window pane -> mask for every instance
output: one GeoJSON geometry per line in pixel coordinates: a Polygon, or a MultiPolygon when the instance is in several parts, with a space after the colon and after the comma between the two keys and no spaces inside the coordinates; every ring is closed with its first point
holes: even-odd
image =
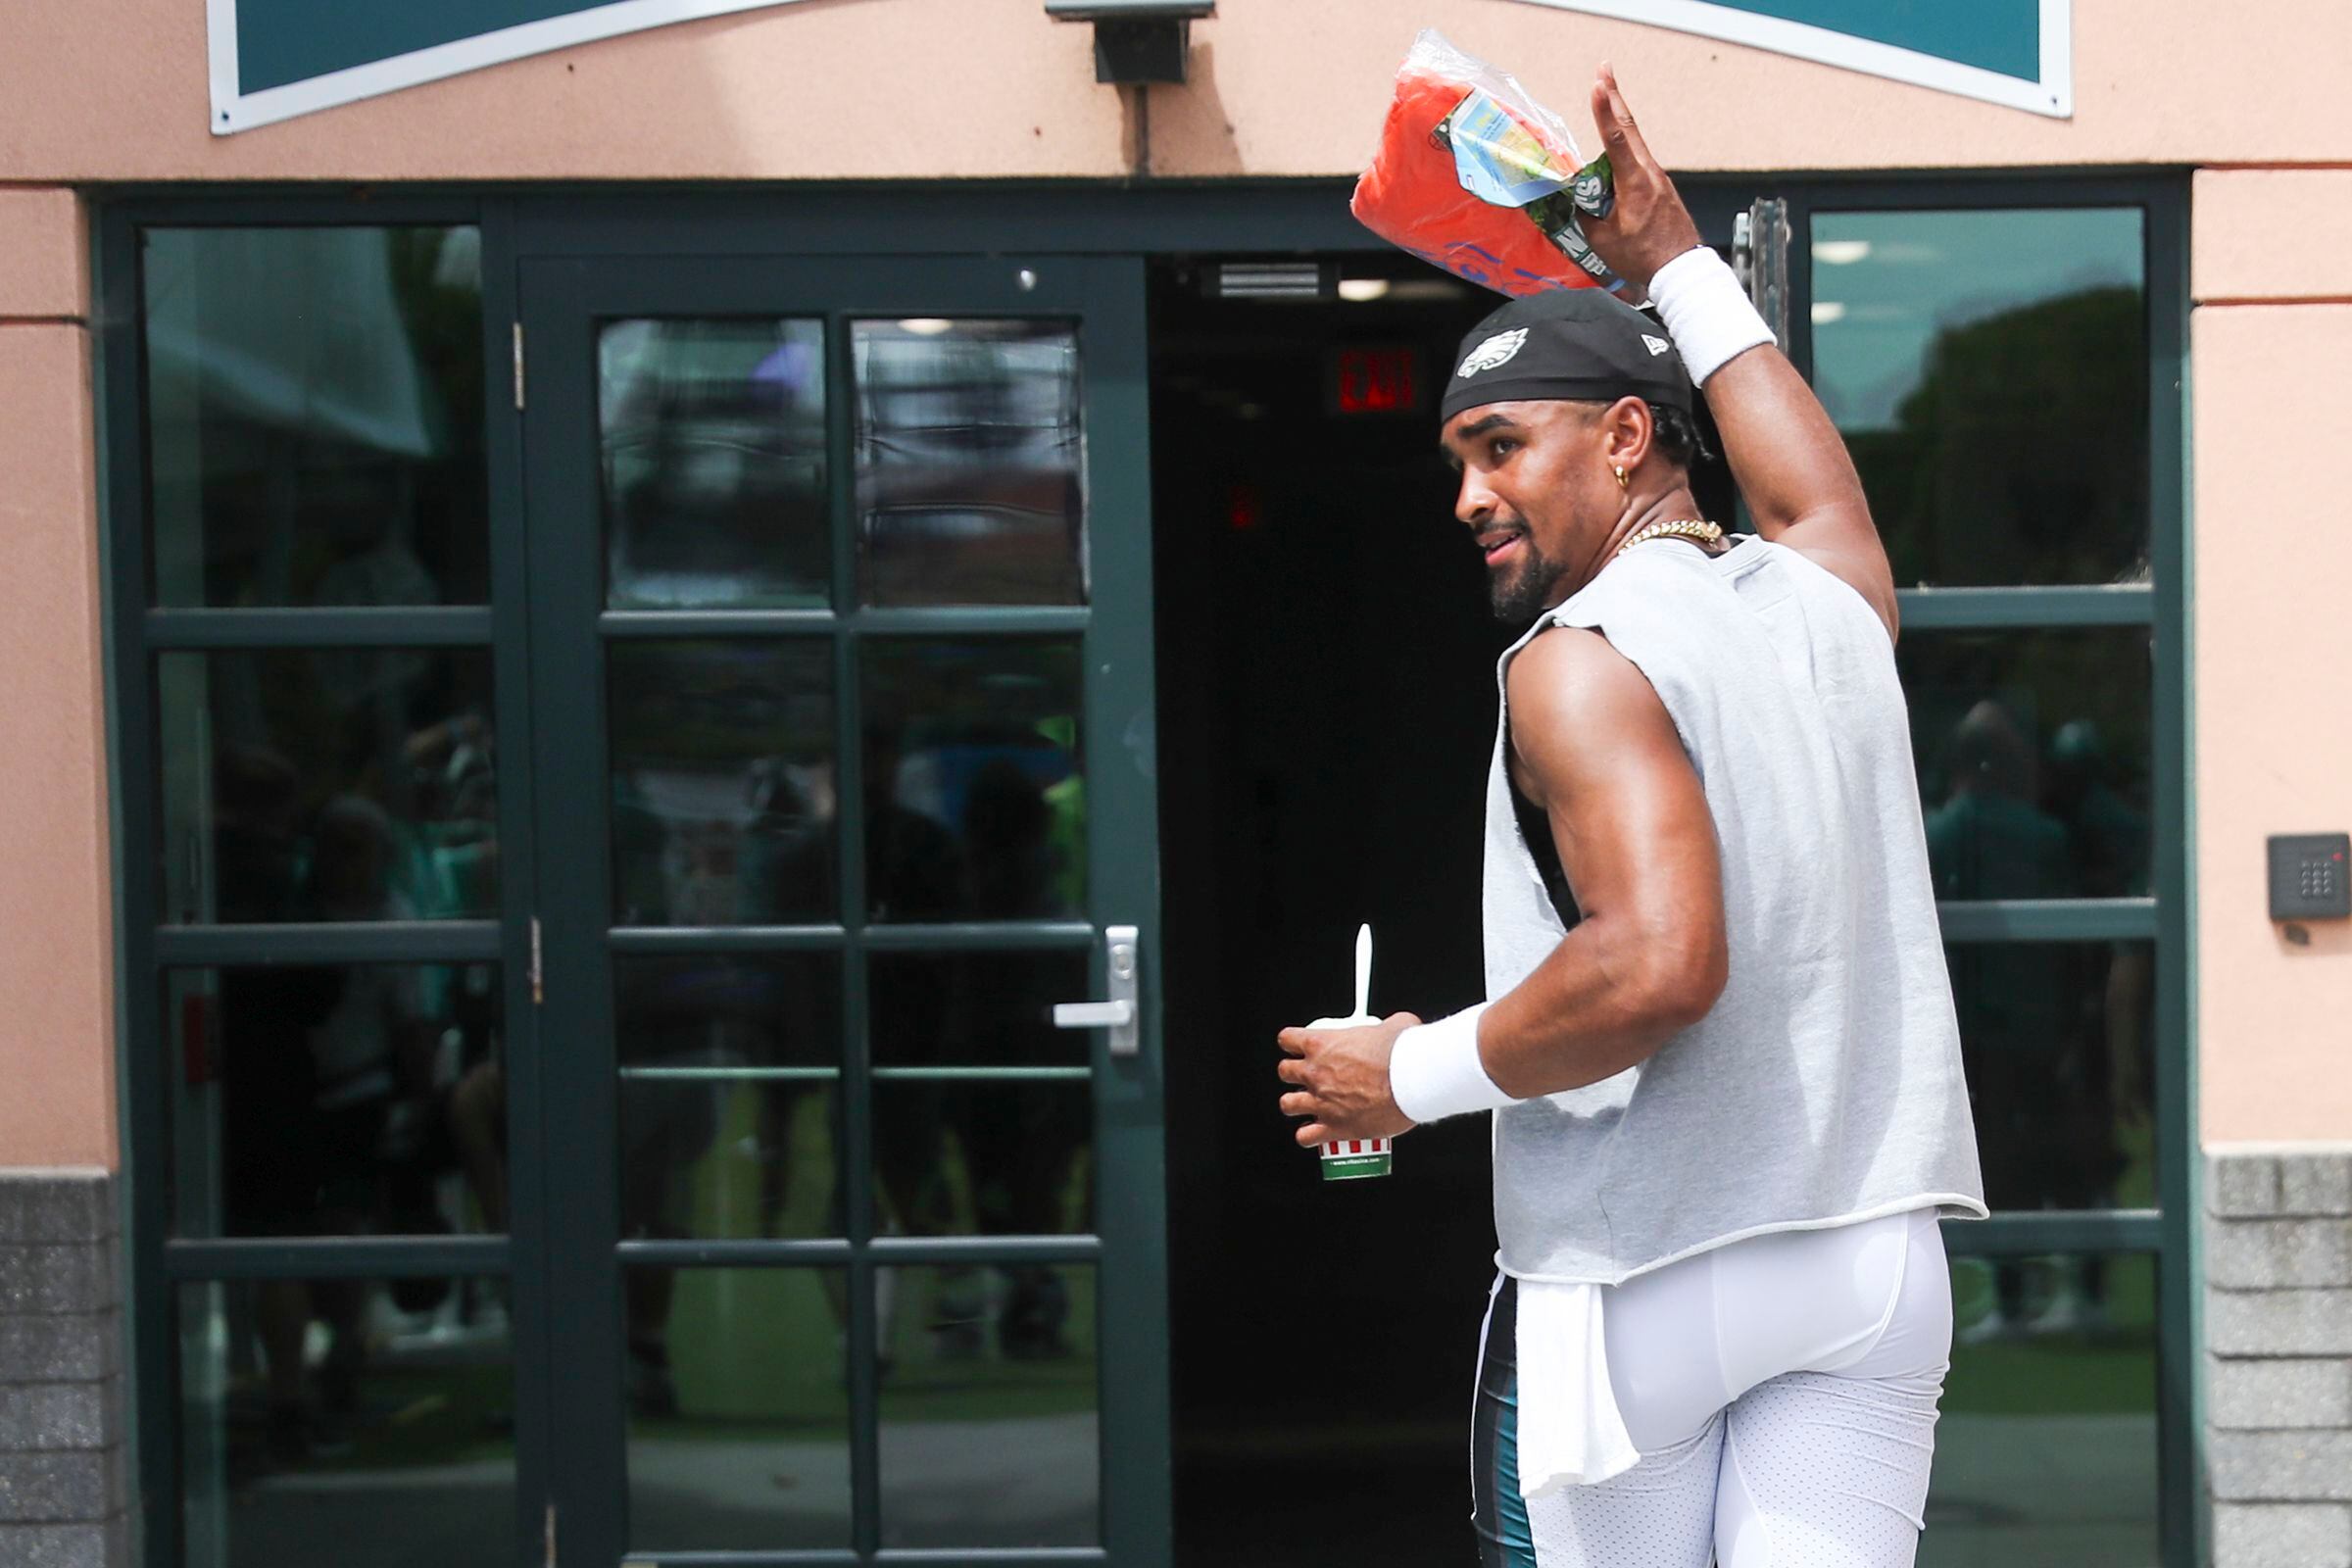
{"type": "Polygon", "coordinates": [[[631,319],[608,323],[599,335],[599,402],[610,603],[615,608],[820,607],[830,603],[823,324],[819,320],[631,319]]]}
{"type": "Polygon", "coordinates": [[[1100,1388],[1095,1330],[1095,1269],[1086,1265],[1017,1265],[1002,1267],[896,1268],[881,1271],[883,1298],[889,1301],[880,1408],[881,1535],[884,1547],[1096,1546],[1101,1541],[1100,1388]]]}
{"type": "Polygon", "coordinates": [[[1083,462],[1076,330],[1069,321],[919,319],[857,321],[852,329],[857,380],[856,445],[861,603],[877,606],[1007,604],[1067,605],[1085,602],[1083,462]]]}
{"type": "Polygon", "coordinates": [[[2141,628],[2074,631],[1914,633],[1903,638],[1896,656],[1909,705],[1930,853],[1938,898],[1952,900],[2147,896],[2152,892],[2150,808],[2152,718],[2149,634],[2141,628]]]}
{"type": "Polygon", "coordinates": [[[165,654],[158,659],[165,918],[176,923],[430,919],[489,915],[498,908],[497,783],[490,661],[486,650],[325,648],[284,651],[165,654]]]}
{"type": "Polygon", "coordinates": [[[180,1237],[495,1234],[506,1230],[506,1096],[498,974],[495,965],[272,965],[167,973],[164,986],[174,1234],[180,1237]]]}
{"type": "Polygon", "coordinates": [[[614,961],[624,1236],[632,1238],[806,1238],[845,1234],[837,1198],[838,1081],[841,1048],[839,961],[831,955],[770,955],[755,956],[621,957],[614,961]]]}
{"type": "Polygon", "coordinates": [[[487,474],[483,444],[485,383],[479,232],[471,227],[147,229],[141,254],[155,601],[165,607],[481,604],[488,598],[487,474]]]}
{"type": "Polygon", "coordinates": [[[1814,384],[1851,449],[1901,585],[2088,584],[2146,580],[2149,543],[2147,357],[2141,213],[2132,209],[1821,213],[1812,220],[1814,384]]]}
{"type": "Polygon", "coordinates": [[[839,1548],[850,1544],[849,1399],[844,1357],[845,1276],[839,1269],[631,1268],[624,1274],[629,1329],[626,1362],[629,1543],[640,1551],[839,1548]]]}
{"type": "Polygon", "coordinates": [[[423,1562],[460,1568],[510,1568],[517,1560],[513,1353],[499,1283],[475,1281],[245,1281],[184,1285],[177,1292],[184,1568],[407,1568],[423,1562]]]}
{"type": "Polygon", "coordinates": [[[695,925],[826,921],[838,918],[831,652],[820,639],[782,642],[632,641],[611,644],[609,655],[612,760],[614,918],[624,925],[695,925]]]}
{"type": "MultiPolygon", "coordinates": [[[[2157,1328],[2154,1262],[2146,1255],[2079,1254],[2030,1259],[1953,1259],[1956,1340],[1936,1434],[1936,1450],[1919,1561],[1923,1568],[1968,1568],[1984,1563],[2061,1562],[2082,1568],[2144,1568],[2158,1561],[2157,1328]]],[[[1957,1243],[1966,1227],[1946,1227],[1957,1243]]]]}
{"type": "Polygon", "coordinates": [[[867,892],[869,911],[875,920],[1023,919],[1073,915],[1085,908],[1085,805],[1078,727],[1082,699],[1078,643],[1073,639],[923,640],[868,641],[861,650],[864,665],[867,892]]]}
{"type": "Polygon", "coordinates": [[[2151,942],[1954,944],[1946,947],[1988,1203],[1996,1210],[2155,1206],[2157,1143],[2152,1122],[2155,954],[2151,942]]]}
{"type": "Polygon", "coordinates": [[[869,1027],[873,1061],[881,1068],[1088,1067],[1090,1032],[1054,1028],[1050,1017],[1054,1004],[1083,1000],[1093,994],[1089,954],[1080,949],[1038,953],[874,953],[870,958],[869,1027]]]}
{"type": "Polygon", "coordinates": [[[873,1092],[875,1188],[883,1208],[877,1226],[916,1235],[1084,1233],[1092,1228],[1092,1110],[1088,1032],[1055,1029],[1050,1018],[1053,1004],[1093,995],[1085,951],[1048,953],[875,954],[870,960],[869,1031],[876,1083],[873,1092]]]}

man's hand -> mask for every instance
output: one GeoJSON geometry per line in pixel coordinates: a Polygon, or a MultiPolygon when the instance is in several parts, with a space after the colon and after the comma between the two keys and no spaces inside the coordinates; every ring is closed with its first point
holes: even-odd
{"type": "Polygon", "coordinates": [[[1580,220],[1592,247],[1617,273],[1644,294],[1654,274],[1674,258],[1701,245],[1701,235],[1665,171],[1648,150],[1618,86],[1611,67],[1604,64],[1592,90],[1592,113],[1610,161],[1615,196],[1611,217],[1603,220],[1584,214],[1580,220]]]}
{"type": "Polygon", "coordinates": [[[1343,1029],[1288,1028],[1279,1033],[1278,1044],[1288,1055],[1277,1067],[1281,1078],[1298,1087],[1280,1098],[1283,1114],[1309,1118],[1295,1136],[1300,1147],[1312,1148],[1333,1140],[1395,1137],[1416,1125],[1398,1108],[1391,1093],[1389,1062],[1398,1035],[1423,1021],[1411,1013],[1399,1012],[1373,1025],[1343,1029]]]}

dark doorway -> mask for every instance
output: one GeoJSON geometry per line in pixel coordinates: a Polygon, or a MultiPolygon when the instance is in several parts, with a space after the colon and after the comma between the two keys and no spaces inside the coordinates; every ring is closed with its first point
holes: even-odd
{"type": "Polygon", "coordinates": [[[1214,298],[1214,264],[1163,268],[1152,289],[1152,387],[1177,1545],[1179,1564],[1232,1568],[1346,1561],[1467,1561],[1467,1397],[1494,1250],[1484,1122],[1444,1126],[1406,1139],[1389,1179],[1326,1184],[1276,1106],[1276,1030],[1349,1008],[1355,927],[1375,928],[1372,1010],[1453,1011],[1482,996],[1478,890],[1484,774],[1495,711],[1492,661],[1506,637],[1489,616],[1478,557],[1450,518],[1452,476],[1438,458],[1434,408],[1456,340],[1494,301],[1427,270],[1396,269],[1382,299],[1251,299],[1214,298]],[[1338,357],[1352,349],[1410,355],[1414,396],[1397,412],[1339,413],[1338,357]]]}
{"type": "Polygon", "coordinates": [[[1377,935],[1371,1010],[1444,1015],[1483,996],[1479,897],[1484,787],[1495,717],[1494,658],[1516,633],[1490,616],[1481,564],[1451,513],[1455,481],[1437,451],[1437,406],[1459,337],[1498,300],[1407,261],[1328,258],[1318,297],[1218,298],[1215,263],[1170,263],[1155,273],[1152,297],[1153,488],[1170,1200],[1177,1562],[1201,1568],[1330,1562],[1468,1563],[1467,1411],[1494,1250],[1485,1119],[1468,1119],[1412,1134],[1389,1179],[1327,1185],[1276,1107],[1277,1028],[1350,1006],[1352,936],[1367,919],[1377,935]]]}

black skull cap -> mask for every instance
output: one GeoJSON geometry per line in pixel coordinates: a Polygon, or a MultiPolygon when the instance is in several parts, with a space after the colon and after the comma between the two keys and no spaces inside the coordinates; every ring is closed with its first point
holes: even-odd
{"type": "Polygon", "coordinates": [[[1693,390],[1682,361],[1661,326],[1600,288],[1549,289],[1512,300],[1490,315],[1464,337],[1441,405],[1442,423],[1468,409],[1497,402],[1551,399],[1610,402],[1631,395],[1690,413],[1693,390]]]}

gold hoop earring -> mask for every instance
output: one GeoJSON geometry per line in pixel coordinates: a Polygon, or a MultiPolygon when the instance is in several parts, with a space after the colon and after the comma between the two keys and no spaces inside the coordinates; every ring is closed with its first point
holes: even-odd
{"type": "Polygon", "coordinates": [[[1613,472],[1622,492],[1628,489],[1628,477],[1627,470],[1621,466],[1612,465],[1613,472]]]}

